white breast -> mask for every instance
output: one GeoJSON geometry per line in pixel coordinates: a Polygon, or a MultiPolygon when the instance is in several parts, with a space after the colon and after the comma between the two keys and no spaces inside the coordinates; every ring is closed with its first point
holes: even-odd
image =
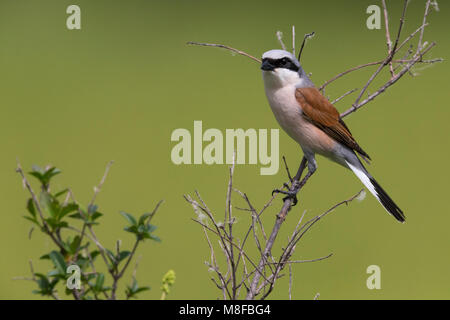
{"type": "Polygon", "coordinates": [[[281,126],[293,139],[297,140],[295,136],[295,132],[298,126],[302,124],[305,121],[302,116],[302,111],[297,102],[295,98],[295,86],[285,86],[280,88],[274,89],[267,86],[265,88],[266,95],[269,102],[271,108],[278,122],[281,126]]]}
{"type": "Polygon", "coordinates": [[[290,83],[286,81],[280,87],[280,79],[272,74],[264,72],[263,75],[265,88],[265,92],[271,108],[278,122],[284,131],[293,139],[300,144],[303,150],[322,154],[328,157],[331,150],[334,146],[335,142],[322,131],[302,117],[302,109],[295,97],[295,92],[298,84],[290,83]]]}

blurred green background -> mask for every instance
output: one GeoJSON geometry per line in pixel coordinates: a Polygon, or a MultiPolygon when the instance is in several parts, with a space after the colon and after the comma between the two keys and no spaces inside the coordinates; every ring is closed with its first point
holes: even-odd
{"type": "MultiPolygon", "coordinates": [[[[0,224],[0,299],[40,298],[30,293],[35,286],[32,282],[11,280],[14,276],[29,275],[28,260],[33,259],[36,270],[46,271],[51,263],[37,259],[53,248],[48,239],[35,231],[31,240],[26,238],[31,224],[23,218],[27,195],[15,170],[17,158],[27,170],[34,164],[53,164],[64,171],[55,180],[55,188],[71,187],[79,200],[87,204],[108,160],[116,160],[109,177],[98,199],[100,210],[105,213],[97,233],[107,247],[112,247],[118,237],[131,246],[133,237],[122,230],[125,223],[118,210],[139,214],[152,209],[159,199],[165,200],[155,220],[162,243],[144,243],[137,252],[143,257],[138,270],[138,282],[153,287],[140,298],[159,299],[161,278],[168,269],[176,270],[177,280],[169,299],[213,299],[220,296],[204,264],[210,254],[202,230],[191,219],[196,216],[181,196],[197,189],[219,217],[223,217],[228,170],[228,165],[174,165],[170,159],[172,131],[177,128],[193,129],[193,120],[203,120],[203,128],[279,128],[265,99],[259,67],[255,62],[219,49],[185,46],[187,41],[225,43],[260,57],[265,50],[279,47],[274,32],[282,30],[289,45],[291,25],[295,24],[299,43],[304,33],[315,31],[317,36],[307,44],[302,60],[303,66],[317,85],[349,67],[383,58],[386,50],[384,30],[367,30],[365,9],[378,1],[105,1],[76,0],[81,9],[82,29],[70,31],[66,27],[66,7],[75,2],[66,0],[40,1],[0,0],[0,132],[2,151],[0,162],[2,216],[0,224]]],[[[333,257],[324,261],[293,266],[293,299],[312,299],[317,292],[325,299],[389,299],[450,298],[450,243],[448,201],[449,115],[448,64],[444,62],[420,71],[417,77],[407,76],[374,101],[346,119],[355,137],[374,160],[369,169],[405,212],[408,222],[399,225],[369,194],[364,201],[341,207],[314,227],[297,248],[294,259],[310,259],[334,253],[333,257]],[[366,268],[373,263],[381,267],[381,290],[368,290],[366,268]]],[[[319,170],[301,194],[301,203],[291,211],[279,237],[282,241],[292,232],[300,214],[306,209],[308,216],[320,213],[361,189],[361,183],[349,172],[319,157],[319,170]]],[[[235,186],[247,194],[258,209],[270,198],[270,191],[287,179],[283,167],[275,176],[260,176],[259,165],[241,165],[236,167],[235,186]]],[[[450,48],[448,37],[450,4],[440,0],[440,12],[430,14],[425,40],[439,43],[428,57],[445,57],[450,48]]],[[[352,88],[361,88],[373,69],[354,73],[330,86],[326,93],[333,99],[352,88]]],[[[409,4],[403,37],[420,26],[425,1],[414,0],[409,4]]],[[[280,130],[280,157],[285,154],[291,167],[296,167],[301,156],[300,148],[280,130]]],[[[388,1],[392,34],[396,32],[403,1],[388,1]]],[[[288,299],[288,282],[285,276],[271,298],[288,299]]],[[[272,224],[282,200],[277,200],[264,216],[267,227],[272,224]]],[[[335,105],[343,112],[351,103],[355,94],[335,105]]],[[[248,213],[235,210],[236,215],[244,229],[248,213]]]]}

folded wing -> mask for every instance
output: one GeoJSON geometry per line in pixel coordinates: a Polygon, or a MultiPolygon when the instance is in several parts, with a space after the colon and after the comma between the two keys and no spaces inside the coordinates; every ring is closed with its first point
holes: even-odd
{"type": "Polygon", "coordinates": [[[370,159],[370,157],[358,144],[353,137],[349,129],[341,118],[339,113],[335,107],[321,94],[317,88],[311,87],[307,88],[297,88],[295,94],[296,99],[302,107],[304,118],[320,129],[333,139],[361,155],[364,160],[370,159]]]}

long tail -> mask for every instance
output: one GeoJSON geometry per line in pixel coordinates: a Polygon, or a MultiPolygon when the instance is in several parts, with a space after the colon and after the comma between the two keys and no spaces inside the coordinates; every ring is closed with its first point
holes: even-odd
{"type": "Polygon", "coordinates": [[[347,161],[346,162],[349,167],[361,181],[366,187],[376,198],[380,202],[387,212],[394,216],[399,222],[404,223],[405,221],[405,216],[403,212],[395,203],[384,190],[377,182],[367,171],[361,163],[360,166],[356,166],[347,161]]]}

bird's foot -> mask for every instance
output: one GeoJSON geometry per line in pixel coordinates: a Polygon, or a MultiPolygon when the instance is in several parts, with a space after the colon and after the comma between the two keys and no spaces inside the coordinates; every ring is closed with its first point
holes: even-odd
{"type": "Polygon", "coordinates": [[[273,197],[274,193],[279,193],[284,194],[287,196],[283,198],[283,202],[284,201],[288,199],[291,199],[293,203],[292,206],[294,206],[298,203],[297,194],[297,193],[298,192],[289,190],[289,186],[285,183],[284,185],[288,188],[288,191],[277,189],[276,189],[272,191],[272,195],[273,197]]]}

